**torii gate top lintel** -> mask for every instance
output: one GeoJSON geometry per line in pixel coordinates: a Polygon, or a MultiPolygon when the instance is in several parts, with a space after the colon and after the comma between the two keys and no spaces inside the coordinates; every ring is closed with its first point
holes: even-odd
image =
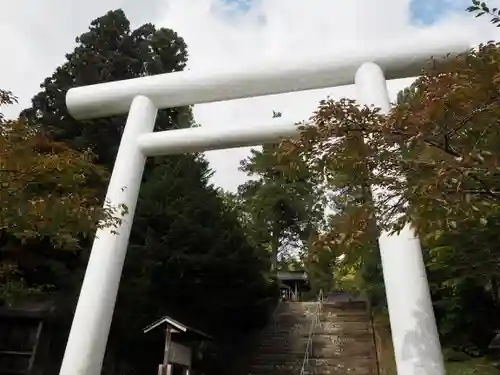
{"type": "Polygon", "coordinates": [[[429,40],[418,37],[403,41],[365,46],[356,53],[340,53],[336,56],[316,58],[283,60],[277,63],[269,62],[231,70],[207,71],[183,71],[86,86],[70,89],[66,97],[67,106],[70,114],[77,120],[90,119],[128,113],[133,98],[139,95],[146,96],[160,109],[258,96],[269,95],[347,85],[353,84],[356,71],[365,62],[374,62],[383,69],[386,79],[393,79],[413,77],[419,75],[431,56],[438,58],[467,51],[470,47],[470,42],[458,34],[455,38],[429,40]]]}

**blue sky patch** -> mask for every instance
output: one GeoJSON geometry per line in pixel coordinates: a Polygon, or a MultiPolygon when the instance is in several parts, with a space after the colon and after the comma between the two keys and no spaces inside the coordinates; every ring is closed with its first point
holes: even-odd
{"type": "Polygon", "coordinates": [[[254,0],[220,0],[224,3],[235,5],[240,12],[244,13],[248,11],[251,7],[254,0]]]}
{"type": "Polygon", "coordinates": [[[438,21],[451,12],[465,12],[465,9],[473,2],[470,0],[410,0],[410,10],[413,23],[424,25],[430,25],[438,21]]]}
{"type": "MultiPolygon", "coordinates": [[[[430,25],[437,22],[448,14],[454,12],[465,12],[465,8],[472,4],[472,0],[410,0],[410,10],[412,23],[422,25],[430,25]]],[[[238,12],[244,13],[248,11],[256,0],[220,0],[221,2],[235,6],[235,10],[238,12]]]]}

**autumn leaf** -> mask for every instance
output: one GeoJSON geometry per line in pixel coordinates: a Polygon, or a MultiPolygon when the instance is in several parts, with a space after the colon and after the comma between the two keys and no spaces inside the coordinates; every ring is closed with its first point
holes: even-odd
{"type": "MultiPolygon", "coordinates": [[[[78,249],[80,237],[92,233],[100,226],[119,226],[120,220],[112,206],[103,210],[97,191],[91,188],[93,182],[106,180],[107,174],[105,170],[92,163],[93,155],[89,152],[79,152],[72,150],[64,144],[51,141],[41,133],[19,120],[6,120],[0,115],[0,177],[2,187],[0,191],[0,231],[24,243],[37,239],[48,238],[56,248],[78,249]]],[[[0,105],[12,104],[16,99],[7,91],[0,91],[0,105]]]]}

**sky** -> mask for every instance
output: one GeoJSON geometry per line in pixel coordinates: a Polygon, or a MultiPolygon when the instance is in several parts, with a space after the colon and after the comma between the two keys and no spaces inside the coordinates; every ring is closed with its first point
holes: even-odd
{"type": "MultiPolygon", "coordinates": [[[[11,117],[27,106],[44,78],[52,74],[55,68],[64,61],[64,55],[73,50],[75,37],[85,31],[91,21],[112,9],[123,8],[134,27],[146,22],[173,29],[186,40],[189,51],[188,69],[209,70],[213,67],[231,67],[256,64],[266,61],[285,61],[292,58],[326,55],[341,59],[345,50],[383,43],[394,38],[403,39],[423,31],[441,38],[459,33],[470,36],[471,44],[492,39],[498,40],[498,29],[490,25],[485,17],[477,19],[463,10],[470,4],[469,0],[144,0],[43,0],[0,0],[0,33],[2,37],[2,57],[0,61],[0,87],[14,92],[20,99],[20,104],[4,112],[11,117]]],[[[335,98],[355,97],[355,89],[349,86],[335,88],[198,105],[194,109],[195,120],[204,127],[234,127],[252,124],[271,123],[273,110],[283,112],[284,117],[294,122],[308,119],[319,101],[327,96],[335,98]]],[[[248,155],[248,148],[234,150],[214,151],[206,154],[216,173],[212,181],[218,186],[234,191],[247,177],[238,170],[239,161],[248,155]]],[[[411,83],[412,78],[388,82],[389,93],[393,101],[398,91],[411,83]]],[[[500,0],[490,0],[490,5],[498,5],[500,0]]]]}

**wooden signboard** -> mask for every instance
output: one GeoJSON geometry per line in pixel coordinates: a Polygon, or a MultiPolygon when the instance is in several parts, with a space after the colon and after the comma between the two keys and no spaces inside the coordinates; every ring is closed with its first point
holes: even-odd
{"type": "Polygon", "coordinates": [[[169,354],[169,363],[179,364],[187,367],[191,367],[191,359],[192,357],[191,348],[185,346],[174,342],[171,342],[169,349],[170,353],[169,354]]]}

